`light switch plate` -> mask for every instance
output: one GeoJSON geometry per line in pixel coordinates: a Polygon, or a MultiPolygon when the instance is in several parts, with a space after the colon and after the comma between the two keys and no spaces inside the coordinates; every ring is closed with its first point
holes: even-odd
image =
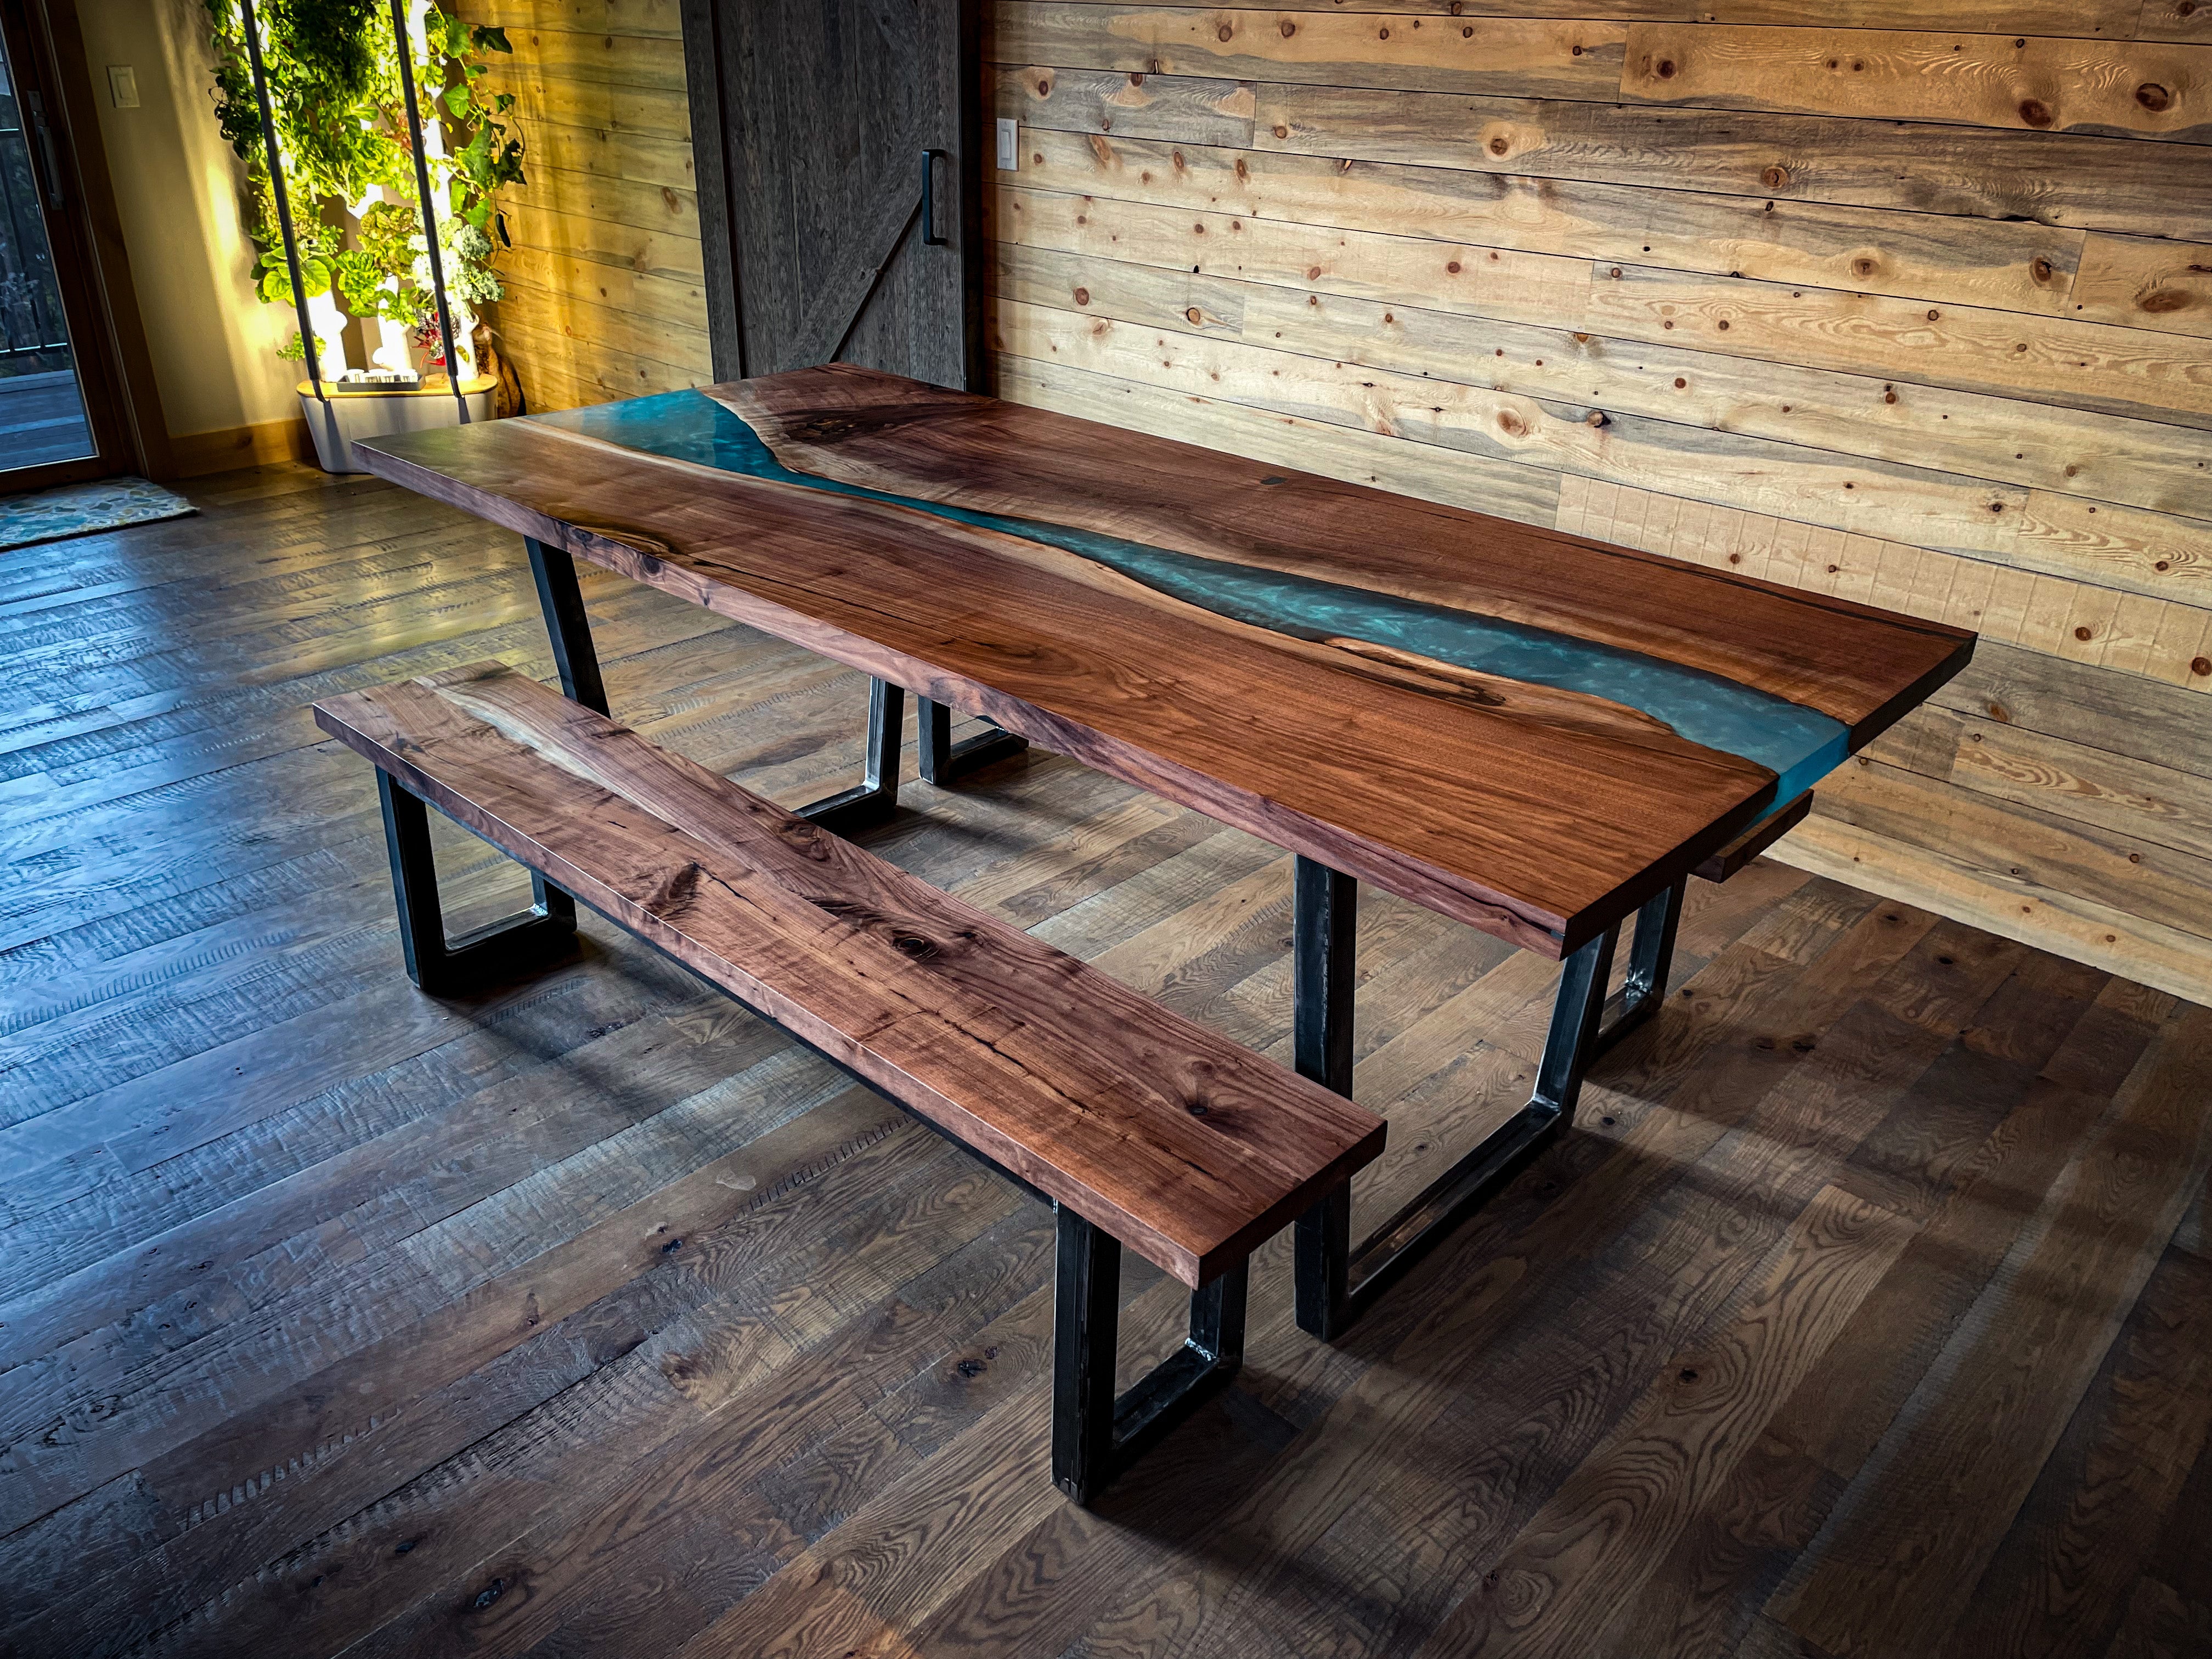
{"type": "Polygon", "coordinates": [[[1018,124],[1015,118],[1000,118],[996,121],[996,167],[1002,171],[1017,170],[1018,163],[1018,124]]]}
{"type": "Polygon", "coordinates": [[[137,108],[140,103],[134,67],[127,65],[110,65],[106,71],[110,85],[112,105],[118,108],[137,108]]]}

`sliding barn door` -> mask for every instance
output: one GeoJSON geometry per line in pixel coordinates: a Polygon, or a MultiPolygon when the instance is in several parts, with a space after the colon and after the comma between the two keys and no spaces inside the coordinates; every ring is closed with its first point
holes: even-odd
{"type": "Polygon", "coordinates": [[[968,386],[978,359],[979,313],[975,88],[980,48],[974,23],[979,0],[684,0],[685,47],[715,374],[724,380],[842,360],[953,386],[968,386]]]}

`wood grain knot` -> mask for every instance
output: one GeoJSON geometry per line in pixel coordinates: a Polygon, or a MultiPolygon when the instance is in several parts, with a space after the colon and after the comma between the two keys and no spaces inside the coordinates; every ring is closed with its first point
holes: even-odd
{"type": "Polygon", "coordinates": [[[664,539],[642,533],[586,524],[577,524],[575,527],[591,536],[621,545],[645,556],[647,561],[647,574],[657,574],[659,561],[672,557],[676,550],[672,544],[664,539]]]}
{"type": "Polygon", "coordinates": [[[793,421],[788,428],[793,437],[802,441],[831,444],[855,435],[863,431],[863,423],[854,417],[838,415],[819,415],[793,421]]]}
{"type": "Polygon", "coordinates": [[[641,907],[656,916],[665,918],[690,908],[695,899],[702,872],[697,862],[687,860],[685,864],[663,878],[641,902],[641,907]]]}
{"type": "Polygon", "coordinates": [[[2192,297],[2184,290],[2159,289],[2142,296],[2136,302],[2139,308],[2148,313],[2160,314],[2174,313],[2188,307],[2192,302],[2192,297]]]}
{"type": "Polygon", "coordinates": [[[2154,82],[2145,82],[2136,88],[2134,94],[2136,102],[2148,111],[2154,112],[2162,112],[2170,107],[2172,100],[2171,93],[2167,88],[2154,82]]]}
{"type": "Polygon", "coordinates": [[[1786,186],[1791,182],[1791,175],[1786,167],[1779,165],[1770,165],[1760,174],[1762,182],[1770,189],[1779,189],[1786,186]]]}
{"type": "Polygon", "coordinates": [[[2027,99],[2019,106],[2019,113],[2024,124],[2033,128],[2045,129],[2052,125],[2054,118],[2049,107],[2039,100],[2027,99]]]}

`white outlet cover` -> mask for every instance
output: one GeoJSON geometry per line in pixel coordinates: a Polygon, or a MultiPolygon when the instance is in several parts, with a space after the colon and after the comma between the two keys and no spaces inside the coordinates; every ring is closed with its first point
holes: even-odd
{"type": "Polygon", "coordinates": [[[1018,164],[1018,123],[1013,118],[1000,118],[996,121],[996,167],[1000,171],[1017,171],[1018,164]]]}
{"type": "Polygon", "coordinates": [[[112,102],[116,108],[135,108],[139,106],[140,101],[133,65],[110,65],[106,70],[111,89],[112,102]]]}

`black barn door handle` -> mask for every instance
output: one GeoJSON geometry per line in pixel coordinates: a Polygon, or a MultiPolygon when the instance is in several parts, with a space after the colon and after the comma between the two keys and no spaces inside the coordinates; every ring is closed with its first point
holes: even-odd
{"type": "Polygon", "coordinates": [[[949,239],[936,234],[934,227],[933,191],[934,161],[946,152],[926,148],[921,153],[921,210],[923,245],[930,246],[949,246],[949,239]]]}
{"type": "Polygon", "coordinates": [[[60,211],[67,204],[58,155],[40,92],[28,88],[22,89],[42,167],[50,210],[60,211]]]}

